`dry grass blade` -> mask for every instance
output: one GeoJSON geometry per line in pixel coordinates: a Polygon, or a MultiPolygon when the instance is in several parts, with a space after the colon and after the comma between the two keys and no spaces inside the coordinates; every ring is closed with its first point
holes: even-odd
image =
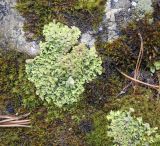
{"type": "Polygon", "coordinates": [[[17,125],[19,124],[14,124],[10,125],[9,123],[9,125],[5,124],[7,125],[0,125],[0,127],[6,127],[4,128],[11,127],[21,127],[30,128],[31,126],[21,124],[17,125]]]}
{"type": "Polygon", "coordinates": [[[14,116],[0,115],[0,119],[2,119],[0,122],[0,127],[32,127],[28,125],[32,122],[29,121],[31,120],[23,119],[30,115],[30,113],[28,113],[20,116],[14,116]]]}
{"type": "MultiPolygon", "coordinates": [[[[116,69],[124,76],[132,81],[132,85],[134,81],[134,88],[133,86],[134,90],[134,94],[137,86],[137,83],[140,83],[141,84],[157,90],[158,90],[160,89],[160,85],[154,85],[147,83],[144,82],[139,80],[138,79],[140,75],[140,66],[142,61],[143,55],[144,50],[143,39],[140,33],[138,33],[139,37],[140,37],[141,43],[140,51],[138,57],[137,64],[136,62],[136,67],[134,73],[134,77],[131,77],[121,71],[117,68],[116,69]]],[[[125,88],[121,91],[122,92],[125,88]]],[[[118,95],[119,97],[119,94],[118,95]]]]}
{"type": "MultiPolygon", "coordinates": [[[[138,33],[138,34],[140,38],[141,44],[139,53],[136,65],[136,68],[134,74],[134,79],[138,79],[140,75],[140,66],[142,61],[144,49],[143,44],[143,39],[140,33],[138,33]]],[[[135,81],[134,86],[134,94],[135,92],[137,85],[135,81]]]]}
{"type": "Polygon", "coordinates": [[[124,76],[129,79],[133,81],[144,85],[154,89],[159,90],[160,86],[160,85],[154,85],[147,83],[141,81],[133,78],[127,75],[121,71],[117,68],[118,71],[124,76]]]}

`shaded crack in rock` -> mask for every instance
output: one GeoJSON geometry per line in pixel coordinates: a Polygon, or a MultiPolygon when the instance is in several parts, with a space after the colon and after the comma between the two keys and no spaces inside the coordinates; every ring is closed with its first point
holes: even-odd
{"type": "Polygon", "coordinates": [[[23,25],[25,21],[25,19],[20,15],[16,9],[16,0],[0,0],[0,48],[3,49],[8,49],[6,50],[14,49],[20,52],[23,52],[33,56],[37,55],[39,51],[39,47],[35,41],[30,42],[26,41],[25,34],[23,30],[23,25]]]}

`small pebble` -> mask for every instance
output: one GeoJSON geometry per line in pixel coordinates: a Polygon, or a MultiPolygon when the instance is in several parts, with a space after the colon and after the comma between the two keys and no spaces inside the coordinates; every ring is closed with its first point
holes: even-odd
{"type": "Polygon", "coordinates": [[[102,31],[104,29],[101,27],[99,27],[99,31],[102,31]]]}
{"type": "Polygon", "coordinates": [[[6,111],[11,114],[13,114],[15,112],[14,109],[13,105],[10,103],[6,105],[6,111]]]}
{"type": "Polygon", "coordinates": [[[132,1],[131,5],[135,7],[137,6],[137,3],[133,1],[132,1]]]}

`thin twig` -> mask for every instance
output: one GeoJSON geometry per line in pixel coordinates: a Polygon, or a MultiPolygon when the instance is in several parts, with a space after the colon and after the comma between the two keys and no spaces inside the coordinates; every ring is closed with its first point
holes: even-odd
{"type": "Polygon", "coordinates": [[[131,82],[127,84],[116,97],[118,97],[125,93],[126,93],[127,89],[132,85],[132,82],[131,82]]]}
{"type": "Polygon", "coordinates": [[[147,83],[144,82],[133,78],[124,73],[117,68],[116,68],[122,75],[129,79],[133,81],[147,86],[154,89],[158,90],[160,87],[160,85],[155,85],[147,83]]]}
{"type": "Polygon", "coordinates": [[[0,125],[0,127],[23,127],[30,128],[32,126],[25,125],[13,124],[11,125],[0,125]]]}
{"type": "Polygon", "coordinates": [[[18,121],[13,121],[7,122],[4,124],[8,123],[7,124],[17,123],[15,124],[20,123],[18,124],[22,123],[22,124],[26,123],[30,123],[30,120],[20,120],[18,121]]]}
{"type": "Polygon", "coordinates": [[[29,127],[31,126],[27,125],[31,123],[30,120],[23,120],[23,118],[25,118],[31,114],[29,113],[19,116],[12,116],[4,115],[0,115],[0,118],[4,120],[1,120],[0,123],[0,127],[29,127]]]}
{"type": "MultiPolygon", "coordinates": [[[[142,61],[144,49],[143,44],[143,39],[140,33],[138,33],[138,34],[140,38],[141,44],[139,53],[136,65],[136,68],[134,72],[134,79],[138,79],[140,75],[140,66],[142,61]]],[[[135,92],[137,85],[135,81],[134,88],[134,94],[135,92]]]]}

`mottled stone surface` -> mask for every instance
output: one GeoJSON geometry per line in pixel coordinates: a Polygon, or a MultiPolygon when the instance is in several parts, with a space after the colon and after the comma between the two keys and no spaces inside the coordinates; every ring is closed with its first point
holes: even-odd
{"type": "Polygon", "coordinates": [[[135,21],[137,21],[142,18],[147,14],[149,13],[153,13],[152,0],[108,0],[106,4],[106,8],[105,13],[106,11],[102,24],[101,24],[103,28],[109,30],[107,31],[108,33],[105,38],[102,38],[102,39],[110,41],[112,41],[118,37],[120,32],[120,30],[121,28],[126,26],[128,22],[135,21]]]}
{"type": "Polygon", "coordinates": [[[38,45],[35,43],[37,42],[27,42],[25,36],[24,37],[23,25],[25,20],[24,19],[18,12],[15,7],[16,3],[16,0],[0,0],[0,48],[3,49],[15,49],[21,52],[24,52],[32,56],[36,55],[38,52],[38,45]]]}
{"type": "MultiPolygon", "coordinates": [[[[139,18],[143,18],[146,13],[152,13],[153,9],[151,5],[152,5],[152,0],[107,0],[106,4],[105,15],[104,15],[102,23],[100,25],[98,30],[96,31],[89,30],[82,34],[81,41],[82,42],[86,44],[90,47],[92,47],[93,46],[97,36],[99,36],[100,37],[102,41],[112,41],[117,38],[119,37],[120,31],[121,28],[126,26],[127,23],[133,20],[138,20],[139,18]]],[[[31,42],[26,41],[26,40],[23,29],[23,25],[25,20],[19,13],[16,9],[15,7],[16,3],[16,0],[0,0],[0,48],[5,49],[15,49],[21,52],[25,52],[30,55],[34,56],[34,55],[38,54],[39,50],[39,48],[35,41],[31,42]]]]}
{"type": "Polygon", "coordinates": [[[96,33],[92,32],[91,34],[91,32],[86,35],[83,36],[81,40],[90,46],[90,42],[92,42],[93,45],[95,40],[94,36],[98,36],[102,39],[101,40],[105,42],[108,41],[110,42],[118,38],[120,34],[120,30],[128,24],[126,23],[133,21],[137,21],[142,18],[147,14],[149,13],[151,14],[153,13],[152,0],[107,0],[105,8],[105,14],[103,18],[103,21],[99,27],[98,31],[96,33]],[[92,38],[92,40],[87,41],[88,39],[86,38],[92,38]],[[83,41],[84,40],[86,41],[83,41]]]}
{"type": "Polygon", "coordinates": [[[90,47],[94,46],[95,41],[96,41],[93,34],[95,34],[91,31],[87,31],[87,32],[82,34],[81,38],[81,42],[88,45],[88,47],[92,48],[90,47]]]}

